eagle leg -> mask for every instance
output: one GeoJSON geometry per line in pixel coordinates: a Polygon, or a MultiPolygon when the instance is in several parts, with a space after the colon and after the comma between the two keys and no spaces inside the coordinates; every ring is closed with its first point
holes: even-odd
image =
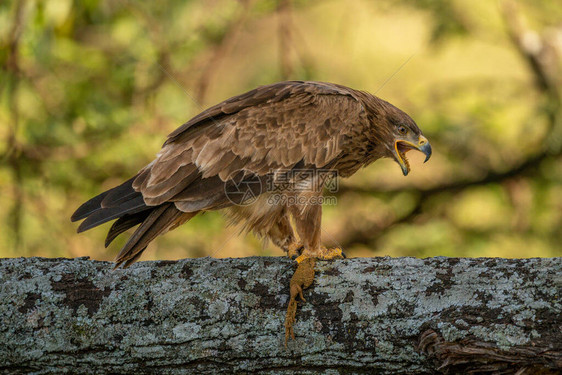
{"type": "Polygon", "coordinates": [[[306,259],[312,258],[324,260],[342,259],[346,257],[341,248],[327,248],[321,245],[320,237],[321,231],[321,225],[322,205],[310,205],[298,207],[292,207],[292,213],[295,219],[296,228],[300,238],[303,241],[304,249],[299,257],[295,258],[299,264],[306,259]]]}
{"type": "Polygon", "coordinates": [[[301,255],[304,248],[303,244],[297,240],[294,234],[287,211],[283,208],[275,222],[269,229],[266,236],[277,246],[287,253],[288,257],[294,260],[301,255]]]}

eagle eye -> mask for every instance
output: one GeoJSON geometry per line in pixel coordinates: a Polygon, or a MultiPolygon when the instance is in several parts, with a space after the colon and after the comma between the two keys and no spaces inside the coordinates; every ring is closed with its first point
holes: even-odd
{"type": "Polygon", "coordinates": [[[398,128],[398,132],[403,135],[405,135],[408,131],[406,127],[404,126],[399,126],[398,128]]]}

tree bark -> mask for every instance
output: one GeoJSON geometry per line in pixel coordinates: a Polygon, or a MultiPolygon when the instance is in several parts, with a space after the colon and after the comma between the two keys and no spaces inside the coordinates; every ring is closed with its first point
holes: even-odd
{"type": "Polygon", "coordinates": [[[20,258],[0,260],[0,372],[8,374],[87,373],[183,374],[246,373],[286,374],[338,373],[419,374],[450,373],[557,374],[562,372],[562,258],[543,259],[359,258],[331,262],[317,261],[315,282],[303,293],[307,301],[299,304],[294,329],[297,338],[284,347],[284,319],[289,297],[289,281],[295,269],[294,261],[283,258],[252,257],[239,259],[198,259],[140,262],[128,269],[112,271],[112,263],[83,259],[20,258]]]}

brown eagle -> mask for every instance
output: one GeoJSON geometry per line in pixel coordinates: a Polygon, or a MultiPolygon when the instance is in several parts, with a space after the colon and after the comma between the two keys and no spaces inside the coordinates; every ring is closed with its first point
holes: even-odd
{"type": "Polygon", "coordinates": [[[315,199],[322,196],[326,171],[335,172],[341,177],[347,177],[376,160],[385,157],[395,159],[406,176],[411,168],[405,155],[408,150],[416,149],[426,154],[426,162],[431,155],[431,146],[413,120],[401,110],[378,97],[337,84],[307,81],[287,81],[259,87],[244,94],[231,98],[200,113],[170,134],[155,159],[130,179],[118,186],[102,193],[80,206],[72,216],[72,221],[85,219],[77,230],[81,232],[116,219],[109,231],[105,243],[106,247],[120,234],[130,228],[139,225],[117,256],[115,265],[127,267],[137,260],[150,242],[160,235],[183,224],[201,212],[224,209],[232,221],[243,224],[245,229],[271,241],[292,256],[300,255],[296,260],[341,258],[341,249],[327,249],[321,245],[321,200],[315,199]],[[292,205],[285,199],[270,200],[274,193],[292,199],[292,205]],[[296,236],[293,230],[290,217],[294,218],[296,236]]]}

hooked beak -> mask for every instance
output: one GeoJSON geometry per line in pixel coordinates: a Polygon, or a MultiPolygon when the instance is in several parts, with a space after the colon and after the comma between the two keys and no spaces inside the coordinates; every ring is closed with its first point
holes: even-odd
{"type": "Polygon", "coordinates": [[[417,144],[411,142],[406,140],[399,140],[395,141],[394,148],[394,155],[396,160],[400,166],[405,177],[409,173],[410,169],[409,162],[405,155],[409,150],[414,149],[419,151],[425,154],[426,156],[424,163],[428,161],[432,154],[432,149],[427,138],[420,134],[417,144]]]}

